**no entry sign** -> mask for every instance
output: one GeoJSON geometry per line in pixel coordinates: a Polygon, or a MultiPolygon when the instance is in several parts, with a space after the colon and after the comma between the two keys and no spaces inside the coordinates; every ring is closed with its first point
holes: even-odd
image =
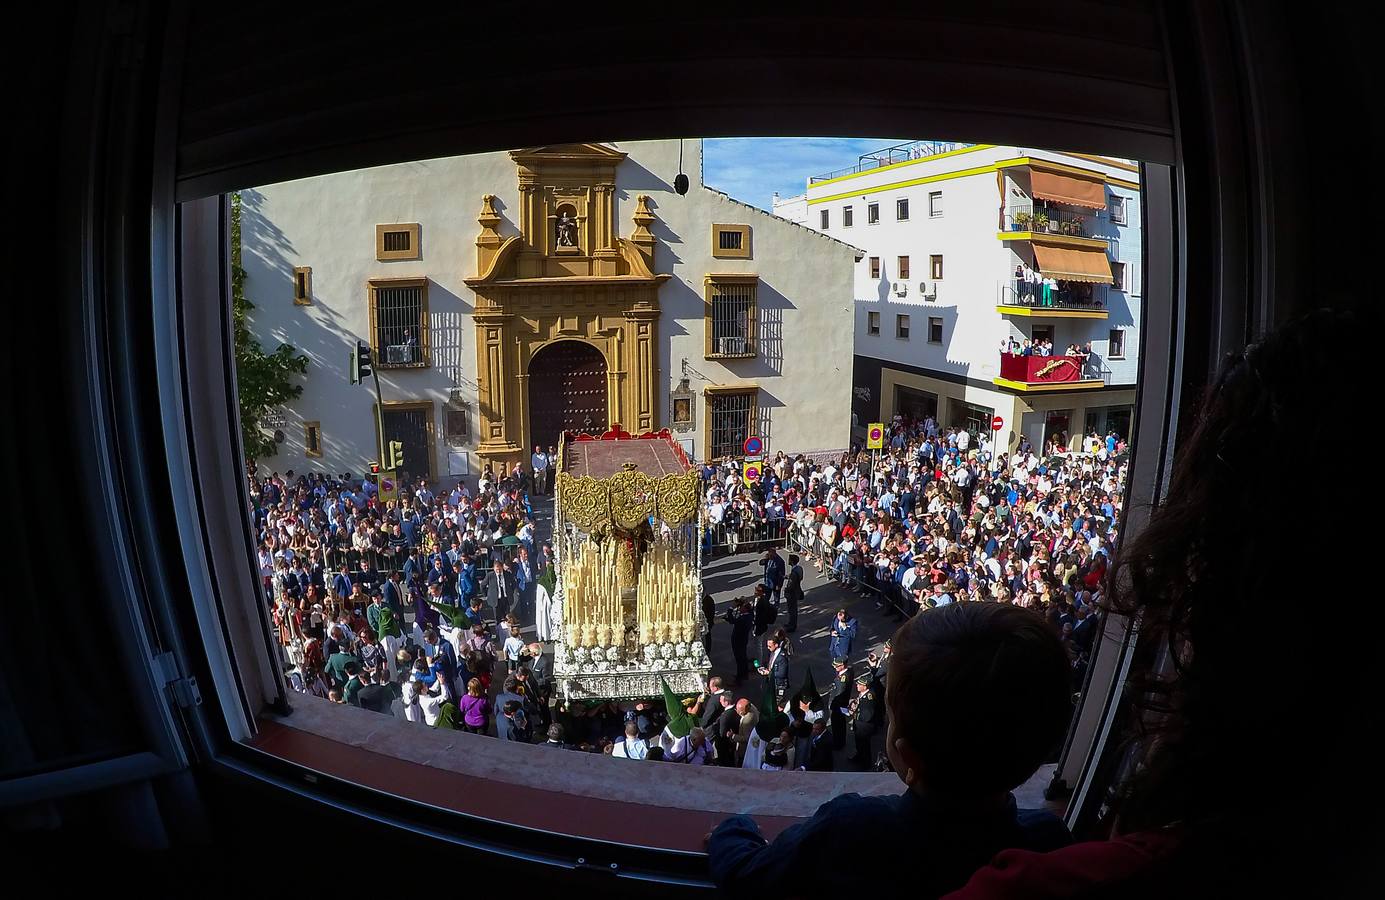
{"type": "Polygon", "coordinates": [[[746,456],[759,456],[763,448],[762,440],[759,437],[753,436],[746,439],[743,445],[743,451],[746,456]]]}
{"type": "Polygon", "coordinates": [[[1004,422],[1003,418],[998,415],[992,418],[991,425],[992,430],[997,432],[1003,428],[1004,422]]]}

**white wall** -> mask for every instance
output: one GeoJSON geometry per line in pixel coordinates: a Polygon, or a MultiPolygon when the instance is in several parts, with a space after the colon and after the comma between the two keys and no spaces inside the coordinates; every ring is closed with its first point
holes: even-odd
{"type": "MultiPolygon", "coordinates": [[[[385,400],[433,400],[437,471],[447,475],[446,448],[443,444],[443,405],[455,388],[471,406],[471,450],[475,447],[477,393],[472,294],[462,280],[475,274],[475,239],[482,194],[495,194],[502,235],[517,234],[518,175],[506,152],[401,164],[257,188],[243,193],[242,235],[247,297],[255,304],[250,326],[268,350],[286,340],[310,357],[303,394],[288,407],[287,442],[267,467],[360,472],[376,456],[372,389],[348,384],[349,353],[356,339],[368,340],[367,280],[382,277],[428,277],[432,365],[424,370],[381,370],[385,400]],[[421,222],[422,260],[381,262],[375,260],[375,225],[398,222],[421,222]],[[312,266],[313,305],[296,307],[291,299],[293,267],[312,266]],[[302,422],[320,420],[325,454],[322,460],[304,458],[302,422]]],[[[688,195],[679,197],[670,184],[678,169],[679,141],[655,141],[611,145],[630,154],[617,170],[616,211],[619,235],[629,237],[636,194],[650,194],[657,238],[656,271],[674,274],[661,289],[659,414],[666,425],[669,392],[678,382],[684,357],[693,371],[689,386],[698,391],[707,384],[751,380],[760,385],[760,410],[768,445],[790,451],[843,448],[848,442],[852,344],[853,248],[696,184],[701,167],[701,142],[684,142],[684,169],[695,181],[688,195]],[[703,360],[703,276],[709,272],[754,272],[759,275],[760,355],[753,360],[703,360]],[[752,260],[714,259],[711,254],[711,225],[751,224],[752,260]]],[[[703,400],[698,397],[696,429],[688,433],[701,456],[703,400]]]]}
{"type": "Polygon", "coordinates": [[[781,198],[776,191],[772,199],[772,214],[799,224],[805,224],[808,216],[807,193],[785,198],[781,198]]]}

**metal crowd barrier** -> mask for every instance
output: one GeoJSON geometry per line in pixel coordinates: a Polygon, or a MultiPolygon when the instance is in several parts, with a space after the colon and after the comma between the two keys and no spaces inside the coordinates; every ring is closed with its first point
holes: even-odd
{"type": "MultiPolygon", "coordinates": [[[[358,571],[362,559],[383,576],[395,571],[402,571],[405,561],[408,557],[407,550],[401,549],[392,554],[374,550],[360,551],[353,548],[333,548],[324,550],[323,560],[328,572],[336,574],[344,563],[350,572],[358,571]]],[[[497,557],[504,562],[513,562],[518,556],[518,550],[523,544],[507,545],[497,544],[480,548],[473,558],[479,574],[489,569],[497,557]]],[[[426,567],[432,565],[419,549],[417,556],[426,567]]]]}
{"type": "Polygon", "coordinates": [[[732,554],[753,550],[763,550],[771,546],[778,547],[787,546],[790,522],[787,518],[750,522],[731,529],[722,522],[710,526],[704,531],[703,554],[710,555],[720,549],[732,554]]]}

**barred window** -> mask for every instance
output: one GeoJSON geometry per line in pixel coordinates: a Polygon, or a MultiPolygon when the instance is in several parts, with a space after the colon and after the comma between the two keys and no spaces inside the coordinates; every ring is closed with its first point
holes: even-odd
{"type": "Polygon", "coordinates": [[[930,219],[943,216],[942,195],[942,191],[929,192],[929,211],[930,219]]]}
{"type": "Polygon", "coordinates": [[[707,441],[709,459],[720,459],[742,455],[744,442],[753,434],[757,411],[757,388],[719,389],[710,386],[706,391],[706,410],[709,434],[707,441]]]}
{"type": "Polygon", "coordinates": [[[420,367],[428,365],[428,334],[427,281],[423,279],[392,279],[388,280],[374,280],[369,283],[370,311],[375,364],[381,368],[400,367],[420,367]]]}
{"type": "Polygon", "coordinates": [[[756,297],[758,280],[757,275],[707,275],[706,280],[706,309],[704,325],[706,336],[705,357],[710,358],[746,358],[756,356],[755,338],[757,313],[756,297]]]}
{"type": "Polygon", "coordinates": [[[751,257],[750,245],[751,241],[750,225],[740,224],[714,224],[712,228],[712,255],[716,258],[730,258],[747,259],[751,257]]]}
{"type": "Polygon", "coordinates": [[[377,225],[376,241],[377,259],[381,261],[400,260],[414,260],[421,259],[420,235],[420,225],[416,223],[389,225],[377,225]]]}
{"type": "Polygon", "coordinates": [[[909,201],[906,197],[896,200],[896,219],[899,221],[907,221],[909,218],[909,201]]]}

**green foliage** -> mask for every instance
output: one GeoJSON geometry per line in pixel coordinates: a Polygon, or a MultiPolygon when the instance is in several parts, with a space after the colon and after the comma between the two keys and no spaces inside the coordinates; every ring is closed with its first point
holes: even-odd
{"type": "Polygon", "coordinates": [[[303,385],[292,383],[291,376],[306,374],[309,360],[291,345],[281,344],[272,352],[266,353],[250,331],[247,316],[253,305],[244,295],[245,272],[242,263],[241,228],[241,196],[235,192],[231,196],[231,260],[234,342],[243,448],[248,461],[274,456],[278,447],[260,423],[269,411],[300,395],[303,385]]]}

